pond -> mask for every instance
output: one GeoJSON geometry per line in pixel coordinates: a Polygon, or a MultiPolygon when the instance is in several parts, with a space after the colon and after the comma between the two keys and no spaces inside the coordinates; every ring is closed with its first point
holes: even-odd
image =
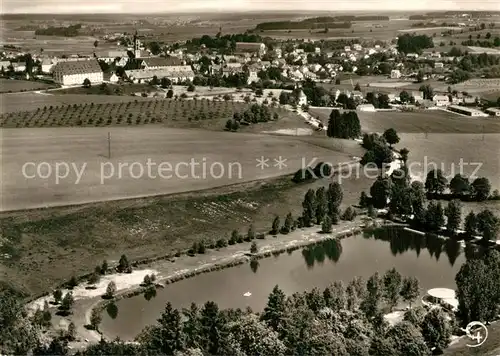
{"type": "Polygon", "coordinates": [[[132,340],[144,327],[155,323],[169,300],[175,308],[189,307],[192,301],[200,305],[208,301],[214,301],[222,308],[244,308],[248,306],[257,311],[262,310],[273,287],[277,285],[288,295],[317,287],[323,289],[338,279],[347,283],[357,276],[367,278],[378,270],[380,274],[394,267],[404,276],[416,276],[419,280],[424,294],[427,289],[438,287],[455,288],[455,276],[468,255],[475,252],[467,247],[465,253],[458,242],[450,240],[445,241],[436,237],[418,235],[402,229],[379,229],[339,241],[332,240],[294,252],[260,260],[257,265],[245,264],[215,272],[204,274],[169,285],[157,291],[156,295],[142,295],[118,301],[115,306],[103,314],[103,318],[100,328],[107,337],[119,337],[124,340],[132,340]]]}

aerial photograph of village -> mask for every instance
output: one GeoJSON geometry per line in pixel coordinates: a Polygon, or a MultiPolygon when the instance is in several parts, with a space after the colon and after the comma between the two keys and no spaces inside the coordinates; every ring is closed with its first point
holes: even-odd
{"type": "Polygon", "coordinates": [[[500,3],[493,1],[333,1],[187,0],[179,4],[157,1],[4,0],[1,6],[0,61],[0,355],[337,356],[500,355],[500,3]]]}

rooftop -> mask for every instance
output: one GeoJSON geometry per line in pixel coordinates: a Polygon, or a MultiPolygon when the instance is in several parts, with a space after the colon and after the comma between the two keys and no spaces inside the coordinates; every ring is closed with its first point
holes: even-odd
{"type": "Polygon", "coordinates": [[[175,57],[165,57],[167,58],[159,57],[150,57],[148,58],[139,58],[149,67],[163,67],[174,66],[178,66],[182,65],[182,61],[179,58],[175,57]]]}
{"type": "Polygon", "coordinates": [[[169,69],[171,68],[152,69],[126,70],[125,72],[128,77],[132,77],[136,79],[147,79],[152,78],[155,76],[159,79],[166,77],[189,77],[194,76],[194,73],[189,66],[184,66],[184,68],[178,68],[177,66],[175,70],[169,69]]]}
{"type": "Polygon", "coordinates": [[[100,65],[96,59],[92,59],[88,60],[74,61],[62,62],[58,62],[54,67],[54,72],[59,72],[63,75],[81,74],[90,73],[98,73],[102,72],[100,65]]]}

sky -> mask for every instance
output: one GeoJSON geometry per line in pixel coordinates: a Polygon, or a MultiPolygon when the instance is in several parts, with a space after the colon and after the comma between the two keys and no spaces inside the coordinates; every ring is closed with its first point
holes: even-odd
{"type": "Polygon", "coordinates": [[[267,0],[185,0],[181,1],[171,0],[0,0],[1,12],[6,13],[155,13],[164,12],[168,13],[183,12],[220,11],[226,12],[231,11],[299,10],[305,11],[310,10],[337,11],[362,10],[369,11],[374,10],[379,12],[384,10],[393,11],[410,11],[421,10],[425,11],[440,10],[481,10],[500,11],[500,0],[494,0],[398,0],[267,0]]]}

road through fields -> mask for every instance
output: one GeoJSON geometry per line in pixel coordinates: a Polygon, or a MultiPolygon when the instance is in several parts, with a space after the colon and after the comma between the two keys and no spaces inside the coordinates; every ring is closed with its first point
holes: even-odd
{"type": "Polygon", "coordinates": [[[111,128],[107,130],[102,128],[50,128],[44,129],[3,129],[1,137],[2,180],[0,210],[4,211],[74,204],[164,194],[169,194],[210,188],[293,173],[304,164],[312,164],[322,161],[330,162],[334,165],[351,160],[349,152],[337,152],[290,137],[163,128],[111,128]],[[109,147],[111,152],[111,159],[107,158],[109,147]],[[108,147],[108,131],[111,139],[108,147]],[[257,167],[261,158],[265,160],[257,167]]]}

